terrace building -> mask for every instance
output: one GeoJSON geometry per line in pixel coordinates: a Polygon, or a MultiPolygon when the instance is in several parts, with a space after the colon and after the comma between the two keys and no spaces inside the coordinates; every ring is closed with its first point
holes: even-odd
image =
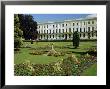
{"type": "Polygon", "coordinates": [[[38,31],[40,35],[39,38],[41,40],[72,40],[73,38],[73,33],[76,31],[79,33],[80,39],[97,39],[97,17],[88,17],[84,18],[78,19],[69,20],[65,20],[61,22],[54,22],[42,23],[38,24],[38,31]]]}

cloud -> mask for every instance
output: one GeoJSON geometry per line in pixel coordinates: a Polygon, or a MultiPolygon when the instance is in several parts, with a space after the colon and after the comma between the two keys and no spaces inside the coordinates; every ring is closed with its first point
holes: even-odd
{"type": "Polygon", "coordinates": [[[93,15],[89,15],[85,18],[92,18],[97,17],[97,14],[91,14],[93,15]]]}

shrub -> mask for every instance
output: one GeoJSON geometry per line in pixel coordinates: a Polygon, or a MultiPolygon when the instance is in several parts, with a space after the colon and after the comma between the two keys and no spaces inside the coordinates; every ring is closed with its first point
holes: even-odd
{"type": "Polygon", "coordinates": [[[21,38],[14,38],[14,48],[20,48],[23,43],[22,42],[21,38]]]}
{"type": "Polygon", "coordinates": [[[54,56],[55,53],[58,53],[56,51],[52,49],[53,50],[51,50],[46,54],[49,56],[54,56]]]}
{"type": "Polygon", "coordinates": [[[13,67],[15,68],[14,72],[16,76],[74,76],[72,75],[76,76],[80,76],[80,75],[83,71],[84,70],[90,66],[91,65],[95,63],[96,63],[96,57],[92,56],[88,54],[87,54],[83,56],[82,55],[80,59],[75,58],[77,57],[76,56],[71,54],[71,56],[70,54],[67,58],[60,60],[59,61],[47,64],[33,64],[29,62],[31,61],[26,61],[26,62],[19,64],[17,64],[13,67]]]}
{"type": "Polygon", "coordinates": [[[14,51],[20,51],[20,48],[14,48],[14,51]]]}
{"type": "Polygon", "coordinates": [[[65,75],[67,76],[70,75],[68,76],[73,75],[77,75],[78,74],[77,71],[78,67],[80,63],[79,60],[74,56],[76,55],[70,55],[69,57],[63,60],[62,67],[65,75]]]}
{"type": "Polygon", "coordinates": [[[66,54],[63,52],[56,52],[55,50],[51,50],[46,54],[49,56],[53,56],[57,57],[60,56],[64,56],[66,54]]]}
{"type": "Polygon", "coordinates": [[[88,67],[97,62],[96,57],[94,56],[88,55],[90,54],[86,54],[83,56],[81,56],[80,60],[80,64],[79,69],[80,67],[80,72],[84,72],[82,71],[88,68],[88,67]]]}
{"type": "Polygon", "coordinates": [[[26,61],[26,62],[19,64],[15,64],[14,67],[14,74],[17,76],[30,76],[34,75],[34,68],[33,68],[31,63],[29,62],[31,61],[26,61]]]}
{"type": "Polygon", "coordinates": [[[44,53],[41,51],[34,50],[34,51],[29,53],[29,54],[34,55],[42,55],[44,53]]]}
{"type": "Polygon", "coordinates": [[[56,54],[55,52],[53,56],[57,57],[62,55],[59,53],[61,52],[56,52],[56,54]]]}
{"type": "Polygon", "coordinates": [[[95,56],[97,56],[97,49],[95,48],[89,48],[87,52],[89,54],[95,56]]]}

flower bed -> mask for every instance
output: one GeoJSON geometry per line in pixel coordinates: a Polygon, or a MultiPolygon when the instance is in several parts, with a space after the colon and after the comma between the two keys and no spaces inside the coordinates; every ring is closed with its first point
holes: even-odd
{"type": "Polygon", "coordinates": [[[86,69],[93,64],[97,62],[96,58],[97,57],[91,56],[88,54],[87,54],[83,56],[82,55],[80,59],[78,59],[74,56],[76,55],[72,55],[72,54],[67,57],[67,58],[60,60],[59,61],[47,64],[33,64],[28,61],[29,62],[25,62],[21,64],[17,64],[14,66],[15,70],[14,72],[16,76],[80,76],[81,73],[86,69]]]}

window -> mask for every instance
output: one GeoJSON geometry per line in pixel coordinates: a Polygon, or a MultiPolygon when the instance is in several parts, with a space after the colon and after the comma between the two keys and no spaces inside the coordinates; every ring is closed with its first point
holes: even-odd
{"type": "Polygon", "coordinates": [[[64,29],[62,29],[63,34],[64,33],[64,29]]]}
{"type": "Polygon", "coordinates": [[[56,32],[57,34],[57,30],[56,28],[56,32]]]}
{"type": "Polygon", "coordinates": [[[94,21],[92,21],[92,24],[94,24],[94,21]]]}
{"type": "Polygon", "coordinates": [[[39,27],[40,29],[40,26],[39,27]]]}
{"type": "Polygon", "coordinates": [[[78,33],[78,28],[76,28],[76,29],[78,33]]]}
{"type": "Polygon", "coordinates": [[[67,24],[66,25],[67,27],[67,24]]]}
{"type": "Polygon", "coordinates": [[[41,34],[41,38],[42,40],[42,36],[41,34]]]}
{"type": "Polygon", "coordinates": [[[50,29],[50,33],[51,35],[51,31],[50,29]]]}
{"type": "Polygon", "coordinates": [[[71,32],[71,28],[69,28],[69,32],[71,32]]]}
{"type": "Polygon", "coordinates": [[[88,32],[90,32],[90,27],[88,27],[88,32]]]}
{"type": "Polygon", "coordinates": [[[85,33],[85,29],[84,27],[84,31],[85,33]]]}
{"type": "Polygon", "coordinates": [[[83,37],[85,37],[85,33],[84,32],[83,37]]]}
{"type": "Polygon", "coordinates": [[[66,31],[67,33],[67,28],[66,31]]]}
{"type": "Polygon", "coordinates": [[[80,27],[80,32],[82,32],[82,29],[80,27]]]}
{"type": "Polygon", "coordinates": [[[59,33],[61,33],[61,30],[59,28],[59,33]]]}
{"type": "Polygon", "coordinates": [[[47,33],[48,35],[48,31],[47,29],[47,33]]]}
{"type": "Polygon", "coordinates": [[[47,34],[47,38],[48,40],[48,36],[47,34]]]}
{"type": "Polygon", "coordinates": [[[54,34],[54,29],[53,32],[54,34]]]}
{"type": "Polygon", "coordinates": [[[69,38],[71,38],[71,34],[69,34],[69,38]]]}
{"type": "Polygon", "coordinates": [[[44,27],[45,29],[45,26],[44,27]]]}
{"type": "Polygon", "coordinates": [[[94,31],[94,27],[92,27],[92,31],[94,31]]]}
{"type": "Polygon", "coordinates": [[[51,34],[50,37],[51,39],[51,34]]]}
{"type": "Polygon", "coordinates": [[[62,24],[62,27],[64,27],[64,24],[62,24]]]}
{"type": "Polygon", "coordinates": [[[47,27],[48,29],[48,24],[47,27]]]}
{"type": "Polygon", "coordinates": [[[88,24],[90,24],[90,21],[88,21],[88,24]]]}
{"type": "Polygon", "coordinates": [[[54,39],[54,34],[53,37],[54,39]]]}
{"type": "Polygon", "coordinates": [[[45,29],[44,32],[45,34],[45,29]]]}
{"type": "Polygon", "coordinates": [[[78,23],[77,24],[78,26],[78,23]]]}
{"type": "Polygon", "coordinates": [[[74,22],[73,25],[74,27],[74,22]]]}
{"type": "Polygon", "coordinates": [[[53,27],[54,29],[54,24],[53,27]]]}
{"type": "Polygon", "coordinates": [[[57,25],[56,26],[57,28],[57,25]]]}
{"type": "Polygon", "coordinates": [[[74,29],[73,27],[73,31],[74,33],[74,29]]]}

